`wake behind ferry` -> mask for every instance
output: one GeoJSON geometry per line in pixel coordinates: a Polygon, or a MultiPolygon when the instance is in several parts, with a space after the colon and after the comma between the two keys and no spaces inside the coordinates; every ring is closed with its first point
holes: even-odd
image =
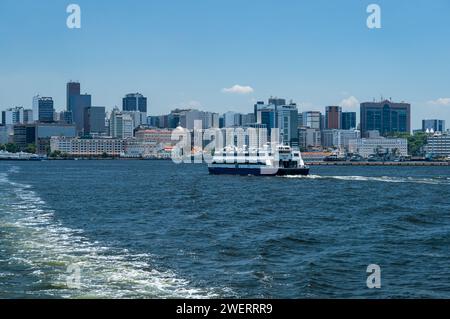
{"type": "Polygon", "coordinates": [[[273,147],[270,145],[266,145],[261,149],[251,149],[245,148],[239,149],[233,146],[224,148],[223,150],[216,152],[211,163],[208,167],[210,174],[217,175],[223,174],[238,175],[273,176],[303,175],[305,176],[309,174],[309,167],[304,164],[300,151],[294,150],[289,146],[281,145],[277,145],[273,147]]]}

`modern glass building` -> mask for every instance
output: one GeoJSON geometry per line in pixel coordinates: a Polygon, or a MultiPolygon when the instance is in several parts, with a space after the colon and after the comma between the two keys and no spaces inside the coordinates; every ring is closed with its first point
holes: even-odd
{"type": "Polygon", "coordinates": [[[33,119],[34,121],[45,122],[53,122],[54,120],[54,106],[53,99],[50,97],[42,97],[38,95],[34,97],[33,98],[33,119]]]}
{"type": "Polygon", "coordinates": [[[367,137],[368,131],[379,131],[380,135],[385,136],[398,132],[409,133],[411,132],[411,105],[407,103],[395,103],[389,100],[385,100],[380,102],[371,102],[361,103],[360,107],[361,111],[360,113],[361,121],[360,120],[361,128],[361,133],[363,137],[367,137]]]}
{"type": "Polygon", "coordinates": [[[342,114],[342,108],[338,106],[328,106],[326,107],[325,118],[325,129],[339,129],[341,128],[342,114]]]}
{"type": "Polygon", "coordinates": [[[277,126],[280,130],[280,139],[283,144],[288,145],[295,147],[299,147],[298,128],[298,110],[295,104],[287,105],[278,107],[277,112],[277,118],[278,124],[277,126]]]}
{"type": "Polygon", "coordinates": [[[85,94],[81,94],[83,95],[75,95],[70,97],[70,102],[73,119],[73,121],[76,126],[77,132],[79,132],[80,133],[84,131],[84,115],[85,109],[91,107],[91,103],[92,99],[91,95],[85,94]]]}
{"type": "Polygon", "coordinates": [[[322,116],[321,112],[317,111],[306,111],[308,112],[303,112],[302,118],[303,122],[301,126],[319,130],[323,128],[322,125],[322,116]]]}
{"type": "Polygon", "coordinates": [[[342,112],[341,119],[341,129],[346,130],[355,129],[357,128],[356,123],[356,112],[342,112]]]}
{"type": "Polygon", "coordinates": [[[99,134],[106,133],[105,119],[106,115],[105,107],[87,107],[84,111],[84,134],[99,134]]]}
{"type": "Polygon", "coordinates": [[[72,111],[71,99],[73,96],[77,96],[81,94],[81,90],[80,83],[78,82],[68,82],[66,86],[66,107],[67,111],[72,111]]]}
{"type": "Polygon", "coordinates": [[[142,95],[143,94],[137,93],[133,93],[131,94],[127,94],[123,99],[123,106],[122,110],[125,111],[139,111],[139,112],[147,114],[147,98],[142,95]]]}

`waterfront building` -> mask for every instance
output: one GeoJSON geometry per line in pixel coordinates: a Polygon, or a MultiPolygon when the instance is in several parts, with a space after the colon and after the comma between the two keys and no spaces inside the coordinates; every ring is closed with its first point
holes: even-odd
{"type": "Polygon", "coordinates": [[[446,157],[450,156],[450,134],[446,133],[447,134],[436,134],[432,136],[428,136],[427,140],[427,144],[425,147],[426,152],[437,156],[446,156],[446,157]]]}
{"type": "Polygon", "coordinates": [[[429,133],[442,132],[440,133],[445,132],[445,122],[444,120],[432,119],[426,119],[422,120],[422,131],[425,132],[429,133]]]}
{"type": "Polygon", "coordinates": [[[46,154],[48,150],[50,138],[54,136],[76,137],[76,130],[74,125],[69,125],[57,123],[52,123],[38,122],[34,124],[22,124],[14,126],[14,133],[13,141],[21,150],[25,150],[28,146],[28,145],[32,144],[36,146],[37,153],[42,154],[46,154]]]}
{"type": "Polygon", "coordinates": [[[13,143],[14,139],[14,126],[12,125],[0,125],[0,144],[4,144],[13,143]]]}
{"type": "Polygon", "coordinates": [[[327,106],[325,112],[325,123],[324,128],[327,129],[341,129],[342,115],[342,108],[339,106],[327,106]]]}
{"type": "Polygon", "coordinates": [[[381,153],[391,154],[395,154],[399,156],[408,156],[408,144],[407,139],[399,138],[389,138],[380,137],[376,138],[362,138],[351,140],[349,142],[349,153],[357,154],[364,158],[381,153]]]}
{"type": "Polygon", "coordinates": [[[349,148],[349,144],[350,140],[360,139],[360,132],[354,129],[352,130],[340,130],[334,129],[332,130],[322,130],[322,137],[321,141],[324,148],[338,148],[348,150],[349,148]]]}
{"type": "Polygon", "coordinates": [[[46,122],[53,122],[54,120],[54,103],[52,98],[50,97],[42,97],[38,95],[33,97],[33,103],[32,101],[33,108],[32,112],[33,116],[33,121],[46,122]]]}
{"type": "Polygon", "coordinates": [[[172,144],[176,142],[171,140],[172,132],[172,130],[166,129],[144,129],[136,131],[136,132],[135,136],[138,141],[148,142],[156,144],[172,144]]]}
{"type": "Polygon", "coordinates": [[[289,145],[293,147],[299,147],[298,128],[298,110],[296,104],[292,103],[289,105],[278,106],[277,111],[277,118],[278,122],[277,126],[280,131],[280,142],[285,145],[289,145]]]}
{"type": "Polygon", "coordinates": [[[105,134],[106,132],[105,120],[106,114],[105,107],[97,107],[94,106],[85,108],[84,113],[84,134],[105,134]]]}
{"type": "Polygon", "coordinates": [[[396,133],[400,132],[409,133],[411,132],[411,105],[407,103],[395,103],[389,100],[385,100],[380,102],[369,102],[361,103],[360,108],[361,109],[360,116],[361,133],[363,137],[367,137],[367,132],[371,130],[378,130],[382,136],[386,136],[392,133],[396,133]]]}
{"type": "Polygon", "coordinates": [[[134,128],[135,128],[133,119],[129,114],[122,112],[116,108],[111,112],[110,121],[110,134],[113,138],[117,138],[124,139],[133,137],[134,128]]]}
{"type": "Polygon", "coordinates": [[[15,125],[13,129],[14,133],[13,142],[18,146],[21,151],[25,150],[29,144],[35,144],[36,142],[36,128],[35,124],[18,124],[20,125],[15,125]]]}
{"type": "Polygon", "coordinates": [[[168,129],[142,129],[136,131],[134,139],[127,139],[125,146],[125,157],[156,157],[163,150],[169,147],[173,147],[178,141],[172,141],[172,130],[168,129]]]}
{"type": "Polygon", "coordinates": [[[341,129],[346,130],[356,129],[357,128],[356,121],[356,112],[342,112],[341,117],[341,129]]]}
{"type": "Polygon", "coordinates": [[[105,155],[117,157],[125,152],[126,139],[100,138],[88,139],[64,137],[52,137],[50,140],[50,148],[51,152],[59,151],[64,154],[75,157],[99,157],[105,155]]]}

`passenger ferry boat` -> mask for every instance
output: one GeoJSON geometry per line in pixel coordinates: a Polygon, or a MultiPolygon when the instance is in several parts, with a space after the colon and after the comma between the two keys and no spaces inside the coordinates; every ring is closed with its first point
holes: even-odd
{"type": "Polygon", "coordinates": [[[245,147],[242,150],[235,147],[227,147],[220,151],[215,153],[212,162],[208,167],[210,174],[217,175],[223,174],[238,175],[273,176],[303,175],[305,176],[309,174],[309,167],[304,164],[300,151],[294,150],[289,146],[279,145],[273,147],[269,145],[265,145],[262,149],[249,149],[245,147]]]}

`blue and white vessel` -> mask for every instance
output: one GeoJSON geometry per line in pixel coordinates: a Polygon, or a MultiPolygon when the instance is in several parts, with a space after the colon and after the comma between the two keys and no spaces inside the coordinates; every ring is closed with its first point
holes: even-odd
{"type": "Polygon", "coordinates": [[[260,149],[249,149],[245,147],[240,149],[235,147],[227,147],[222,150],[215,152],[211,163],[208,167],[210,174],[217,175],[223,174],[236,175],[272,176],[309,175],[309,167],[305,165],[299,150],[293,150],[290,146],[280,145],[272,146],[269,144],[260,149]]]}

